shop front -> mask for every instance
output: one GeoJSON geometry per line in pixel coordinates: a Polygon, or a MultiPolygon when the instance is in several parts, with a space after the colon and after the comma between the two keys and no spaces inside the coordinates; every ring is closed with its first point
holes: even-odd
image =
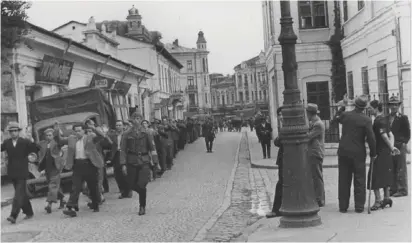
{"type": "Polygon", "coordinates": [[[28,45],[19,44],[15,49],[7,50],[8,63],[2,63],[2,108],[1,112],[2,122],[2,127],[10,121],[17,120],[22,127],[27,127],[32,124],[29,118],[30,113],[28,108],[30,102],[41,97],[47,96],[75,88],[91,86],[100,87],[108,91],[107,95],[115,107],[118,119],[124,119],[128,117],[129,107],[136,104],[132,104],[128,100],[129,95],[133,96],[138,94],[137,81],[143,78],[149,78],[154,75],[144,70],[99,52],[88,47],[29,23],[31,30],[28,37],[28,45]]]}

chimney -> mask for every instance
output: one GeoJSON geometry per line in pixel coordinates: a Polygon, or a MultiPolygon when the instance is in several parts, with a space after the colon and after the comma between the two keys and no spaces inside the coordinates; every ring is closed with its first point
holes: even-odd
{"type": "Polygon", "coordinates": [[[178,46],[179,46],[178,41],[178,39],[176,39],[173,43],[173,45],[178,46]]]}

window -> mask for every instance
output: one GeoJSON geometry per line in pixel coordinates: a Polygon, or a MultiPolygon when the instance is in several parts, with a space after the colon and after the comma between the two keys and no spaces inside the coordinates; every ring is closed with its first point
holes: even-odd
{"type": "Polygon", "coordinates": [[[191,105],[195,105],[196,103],[196,101],[195,94],[189,94],[189,104],[191,105]]]}
{"type": "Polygon", "coordinates": [[[262,100],[262,91],[259,91],[259,100],[262,100]]]}
{"type": "Polygon", "coordinates": [[[208,72],[208,59],[206,57],[206,72],[208,72]]]}
{"type": "Polygon", "coordinates": [[[354,99],[354,95],[353,78],[353,74],[352,72],[348,72],[347,74],[347,78],[348,82],[347,82],[348,98],[350,99],[354,99]]]}
{"type": "Polygon", "coordinates": [[[218,94],[217,97],[217,105],[221,104],[220,103],[220,94],[218,94]]]}
{"type": "Polygon", "coordinates": [[[384,62],[386,61],[380,61],[377,63],[378,81],[378,90],[379,100],[384,103],[384,104],[388,102],[389,96],[388,91],[387,72],[387,67],[385,63],[384,62]]]}
{"type": "Polygon", "coordinates": [[[221,95],[222,101],[222,105],[225,105],[225,98],[223,94],[221,95]]]}
{"type": "Polygon", "coordinates": [[[204,85],[207,86],[207,76],[204,76],[204,85]]]}
{"type": "Polygon", "coordinates": [[[232,105],[235,101],[235,96],[233,92],[231,94],[231,103],[232,105]]]}
{"type": "Polygon", "coordinates": [[[362,79],[362,90],[364,95],[369,95],[369,90],[368,73],[368,67],[362,67],[361,71],[362,79]]]}
{"type": "Polygon", "coordinates": [[[267,97],[266,90],[263,90],[263,94],[265,102],[267,99],[267,97]]]}
{"type": "Polygon", "coordinates": [[[262,74],[262,83],[266,83],[266,76],[264,72],[260,73],[262,74]]]}
{"type": "Polygon", "coordinates": [[[192,67],[192,60],[188,60],[187,63],[187,71],[192,71],[193,70],[192,67]]]}
{"type": "Polygon", "coordinates": [[[207,105],[208,101],[208,94],[206,92],[205,97],[205,102],[207,105]]]}
{"type": "Polygon", "coordinates": [[[249,91],[245,91],[245,101],[248,102],[249,100],[249,91]]]}
{"type": "Polygon", "coordinates": [[[255,92],[255,100],[258,100],[258,92],[257,91],[253,91],[255,92]]]}
{"type": "Polygon", "coordinates": [[[348,7],[347,0],[344,0],[343,3],[343,12],[344,22],[348,20],[348,7]]]}
{"type": "Polygon", "coordinates": [[[239,101],[242,102],[243,102],[243,92],[239,92],[239,101]]]}
{"type": "Polygon", "coordinates": [[[246,73],[244,76],[244,87],[247,88],[248,86],[248,78],[246,73]]]}
{"type": "Polygon", "coordinates": [[[251,95],[252,102],[254,99],[254,92],[252,90],[251,95]]]}
{"type": "Polygon", "coordinates": [[[238,75],[238,87],[242,87],[242,76],[240,75],[238,75]]]}
{"type": "Polygon", "coordinates": [[[202,60],[203,68],[203,72],[206,72],[206,62],[204,57],[202,60]]]}
{"type": "Polygon", "coordinates": [[[261,73],[259,71],[257,75],[258,77],[258,82],[261,83],[261,75],[260,77],[261,73]]]}
{"type": "Polygon", "coordinates": [[[194,86],[194,80],[193,76],[189,76],[187,77],[188,85],[189,86],[194,86]]]}
{"type": "Polygon", "coordinates": [[[364,5],[365,5],[364,0],[359,0],[357,1],[358,5],[358,11],[362,9],[363,9],[364,5]]]}
{"type": "Polygon", "coordinates": [[[299,17],[300,28],[302,29],[323,28],[328,27],[327,10],[327,1],[299,1],[299,11],[300,19],[299,17]]]}

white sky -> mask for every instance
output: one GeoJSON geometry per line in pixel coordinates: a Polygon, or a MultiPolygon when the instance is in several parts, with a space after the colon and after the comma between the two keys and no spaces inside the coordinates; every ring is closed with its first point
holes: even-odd
{"type": "Polygon", "coordinates": [[[209,67],[210,73],[232,74],[234,66],[246,60],[258,55],[263,48],[263,26],[261,2],[257,0],[253,1],[124,1],[33,1],[28,13],[30,22],[46,29],[51,30],[71,20],[87,23],[90,16],[94,16],[97,23],[106,20],[126,20],[129,9],[134,5],[142,16],[142,23],[150,31],[156,30],[161,32],[163,37],[162,42],[171,44],[175,39],[179,39],[179,45],[187,47],[196,47],[197,34],[200,30],[204,32],[209,52],[209,67]]]}

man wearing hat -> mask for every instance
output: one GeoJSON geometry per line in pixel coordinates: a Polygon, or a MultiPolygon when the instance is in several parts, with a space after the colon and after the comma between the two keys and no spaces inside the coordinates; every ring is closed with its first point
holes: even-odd
{"type": "Polygon", "coordinates": [[[324,155],[324,146],[325,128],[324,124],[318,115],[319,113],[318,106],[312,103],[308,103],[306,109],[307,115],[309,122],[309,131],[308,136],[309,140],[308,147],[308,153],[309,162],[311,167],[313,183],[316,199],[319,207],[323,207],[325,204],[325,195],[322,166],[324,155]]]}
{"type": "Polygon", "coordinates": [[[410,139],[411,134],[409,121],[407,116],[400,113],[399,108],[402,102],[400,101],[398,97],[393,95],[389,100],[389,104],[390,112],[389,119],[391,130],[394,135],[395,141],[394,146],[399,149],[400,153],[401,154],[393,156],[394,168],[394,180],[393,184],[391,188],[391,194],[395,197],[400,197],[408,195],[408,181],[407,176],[406,153],[407,145],[410,139]]]}
{"type": "Polygon", "coordinates": [[[131,118],[133,127],[125,132],[121,142],[120,159],[120,163],[122,166],[122,170],[125,175],[127,175],[128,189],[136,191],[139,195],[139,215],[145,215],[147,187],[149,180],[151,168],[151,164],[155,164],[158,163],[156,148],[154,147],[154,143],[148,133],[142,129],[141,122],[143,118],[141,114],[136,112],[131,115],[131,118]]]}
{"type": "Polygon", "coordinates": [[[46,201],[49,203],[45,208],[47,213],[51,213],[52,209],[52,203],[57,203],[58,198],[60,202],[60,209],[64,208],[65,203],[63,199],[64,195],[60,187],[60,181],[61,183],[60,175],[64,165],[65,159],[62,157],[63,153],[54,138],[54,129],[49,128],[44,131],[45,136],[45,140],[40,141],[38,145],[39,149],[39,171],[45,171],[46,177],[48,184],[48,193],[46,201]]]}
{"type": "Polygon", "coordinates": [[[339,209],[341,213],[346,213],[349,206],[350,195],[350,191],[353,177],[355,205],[355,210],[358,214],[363,212],[366,199],[366,155],[365,138],[369,146],[371,160],[376,159],[376,141],[374,133],[372,129],[372,122],[370,118],[363,113],[368,104],[368,97],[365,95],[361,95],[355,99],[355,110],[347,112],[341,112],[345,109],[340,109],[335,119],[342,124],[342,133],[338,150],[338,159],[339,177],[338,181],[339,209]]]}
{"type": "Polygon", "coordinates": [[[272,132],[273,130],[270,123],[267,122],[266,118],[262,117],[261,119],[261,123],[256,126],[256,132],[260,141],[262,148],[263,154],[263,158],[266,159],[266,157],[271,158],[271,142],[272,132]]]}
{"type": "Polygon", "coordinates": [[[30,201],[26,192],[27,187],[26,182],[29,174],[28,165],[29,162],[28,157],[31,153],[37,153],[37,148],[35,144],[28,140],[20,137],[21,128],[17,122],[10,122],[8,126],[8,131],[11,137],[3,141],[1,145],[1,152],[7,152],[8,158],[7,175],[12,181],[15,191],[14,197],[13,199],[11,213],[7,220],[13,224],[15,223],[21,209],[26,216],[24,219],[29,219],[33,217],[33,210],[30,201]]]}

